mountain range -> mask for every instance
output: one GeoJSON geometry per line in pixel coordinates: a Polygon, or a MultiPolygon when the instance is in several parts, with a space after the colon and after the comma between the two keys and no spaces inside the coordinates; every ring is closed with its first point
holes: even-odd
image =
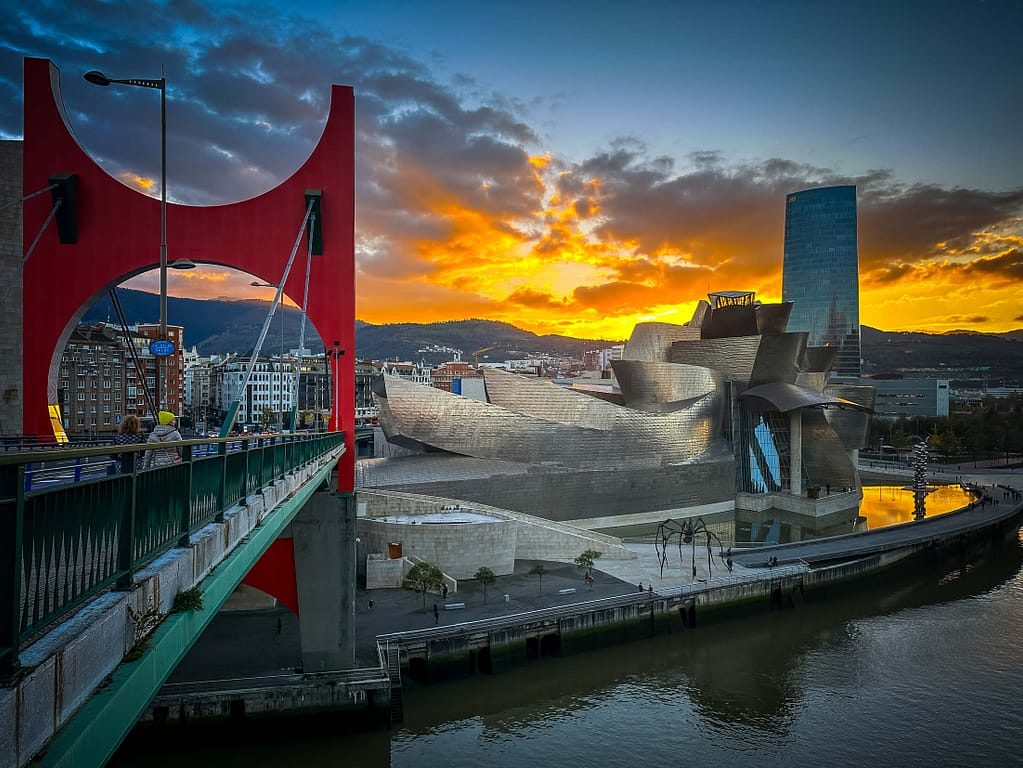
{"type": "MultiPolygon", "coordinates": [[[[423,361],[434,365],[453,359],[453,350],[459,350],[463,360],[470,360],[478,349],[480,361],[528,358],[545,354],[581,358],[583,351],[613,346],[623,340],[580,339],[555,335],[536,335],[504,322],[470,319],[426,324],[405,323],[374,325],[356,321],[356,355],[358,359],[423,361]]],[[[913,372],[958,380],[983,379],[1017,385],[1023,381],[1023,329],[993,334],[961,330],[942,334],[883,331],[862,325],[861,342],[865,373],[894,374],[913,372]]],[[[168,323],[185,326],[184,347],[195,347],[200,354],[251,353],[270,305],[262,300],[202,300],[168,297],[168,323]]],[[[301,311],[283,306],[271,323],[263,349],[269,354],[298,348],[301,311]]],[[[159,316],[159,296],[151,293],[118,288],[118,296],[128,322],[156,322],[159,316]]],[[[86,313],[84,322],[117,322],[109,298],[105,296],[86,313]]],[[[314,327],[306,325],[305,347],[315,352],[324,347],[314,327]]]]}

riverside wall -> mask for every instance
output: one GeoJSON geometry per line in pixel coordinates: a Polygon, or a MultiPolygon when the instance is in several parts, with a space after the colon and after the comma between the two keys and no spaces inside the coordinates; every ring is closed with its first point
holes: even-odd
{"type": "Polygon", "coordinates": [[[873,576],[896,567],[913,568],[950,555],[965,557],[995,549],[1018,533],[1021,511],[990,524],[931,540],[814,568],[800,563],[753,569],[745,574],[716,577],[712,581],[654,593],[637,593],[453,625],[379,635],[377,641],[382,661],[379,669],[297,676],[272,688],[206,690],[174,695],[159,694],[142,720],[152,724],[214,722],[278,715],[312,714],[332,710],[347,712],[364,723],[384,723],[401,718],[400,704],[392,706],[403,677],[426,685],[474,675],[507,673],[540,658],[572,655],[603,647],[669,634],[683,637],[706,624],[756,612],[800,608],[806,594],[858,589],[873,576]],[[400,674],[383,663],[389,649],[396,652],[400,674]],[[345,674],[369,675],[357,685],[348,685],[342,680],[345,674]]]}

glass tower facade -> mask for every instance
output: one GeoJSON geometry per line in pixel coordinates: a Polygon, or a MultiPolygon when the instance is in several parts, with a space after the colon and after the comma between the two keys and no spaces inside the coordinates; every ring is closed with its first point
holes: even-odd
{"type": "Polygon", "coordinates": [[[794,302],[787,330],[809,332],[808,345],[838,347],[839,351],[832,375],[857,377],[861,374],[856,186],[836,186],[804,190],[787,195],[784,241],[783,300],[794,302]]]}

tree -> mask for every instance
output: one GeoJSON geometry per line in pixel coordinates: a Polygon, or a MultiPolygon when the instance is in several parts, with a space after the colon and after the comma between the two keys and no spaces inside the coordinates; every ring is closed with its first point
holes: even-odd
{"type": "Polygon", "coordinates": [[[443,573],[438,567],[429,563],[424,562],[415,564],[410,570],[402,585],[406,589],[422,593],[422,609],[426,611],[426,593],[432,591],[436,592],[440,590],[443,584],[443,573]]]}
{"type": "Polygon", "coordinates": [[[493,584],[496,580],[496,576],[492,570],[485,566],[480,568],[474,573],[474,578],[483,585],[484,591],[484,603],[487,599],[487,589],[488,585],[493,584]]]}
{"type": "Polygon", "coordinates": [[[586,576],[591,576],[595,561],[602,556],[602,552],[591,549],[585,549],[579,556],[575,558],[574,562],[577,567],[582,567],[586,569],[586,576]]]}
{"type": "Polygon", "coordinates": [[[264,406],[261,410],[260,414],[259,423],[263,430],[269,429],[270,425],[276,421],[276,416],[270,408],[264,406]]]}
{"type": "Polygon", "coordinates": [[[531,569],[529,572],[530,575],[537,575],[539,578],[539,592],[542,596],[542,577],[545,571],[543,563],[537,562],[531,569]]]}

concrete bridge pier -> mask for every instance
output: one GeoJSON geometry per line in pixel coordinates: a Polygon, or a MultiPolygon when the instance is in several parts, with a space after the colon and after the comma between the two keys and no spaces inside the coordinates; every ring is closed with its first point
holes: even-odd
{"type": "Polygon", "coordinates": [[[355,563],[356,511],[354,494],[333,492],[323,489],[314,493],[292,521],[292,528],[299,609],[299,620],[303,666],[306,673],[347,669],[355,667],[355,563]]]}

